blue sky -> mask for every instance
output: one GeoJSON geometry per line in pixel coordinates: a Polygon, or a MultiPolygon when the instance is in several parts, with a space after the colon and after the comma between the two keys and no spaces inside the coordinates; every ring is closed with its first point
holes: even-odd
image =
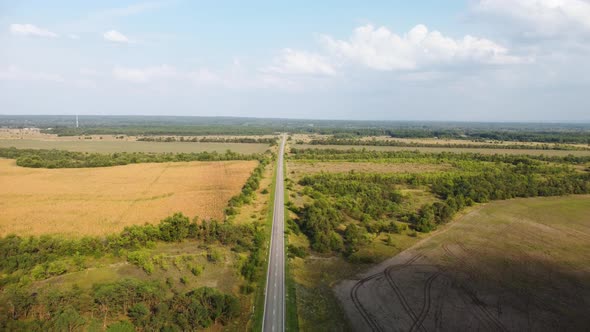
{"type": "Polygon", "coordinates": [[[124,114],[283,117],[290,118],[492,121],[544,121],[590,122],[590,102],[586,96],[590,85],[590,0],[373,1],[369,4],[357,1],[301,1],[294,3],[271,1],[161,1],[139,2],[107,1],[96,2],[66,1],[0,1],[0,114],[124,114]]]}

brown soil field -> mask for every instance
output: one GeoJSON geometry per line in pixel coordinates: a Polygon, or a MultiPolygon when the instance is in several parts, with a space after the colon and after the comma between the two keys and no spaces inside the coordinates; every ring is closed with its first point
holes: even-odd
{"type": "Polygon", "coordinates": [[[238,193],[256,165],[257,161],[196,162],[149,164],[140,164],[102,168],[62,169],[36,169],[17,167],[14,160],[0,159],[0,236],[12,233],[23,235],[60,234],[77,236],[88,235],[102,235],[121,231],[125,226],[148,223],[156,223],[175,212],[181,212],[191,217],[223,219],[223,211],[229,199],[238,193]]]}
{"type": "Polygon", "coordinates": [[[404,331],[411,330],[476,331],[581,331],[590,326],[590,317],[586,314],[590,297],[590,245],[590,195],[579,196],[521,199],[495,202],[478,206],[409,249],[355,277],[341,282],[335,287],[335,292],[345,310],[354,329],[360,331],[404,331]]]}

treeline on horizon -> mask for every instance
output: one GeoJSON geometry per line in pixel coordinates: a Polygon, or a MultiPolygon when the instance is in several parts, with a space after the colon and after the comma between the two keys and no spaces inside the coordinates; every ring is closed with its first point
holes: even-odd
{"type": "Polygon", "coordinates": [[[494,123],[470,122],[392,121],[321,120],[223,117],[147,116],[95,116],[89,115],[79,116],[81,127],[75,128],[75,116],[30,116],[0,115],[0,127],[20,128],[31,127],[43,128],[44,132],[67,136],[78,135],[123,135],[146,136],[168,135],[191,136],[216,135],[267,135],[283,132],[350,136],[354,137],[375,136],[388,136],[398,138],[442,138],[472,140],[484,140],[582,144],[590,144],[590,124],[558,123],[494,123]]]}
{"type": "Polygon", "coordinates": [[[77,152],[61,150],[31,149],[17,149],[13,147],[9,148],[0,148],[0,158],[16,159],[16,164],[21,167],[40,168],[72,168],[95,167],[107,167],[131,164],[146,163],[180,162],[197,161],[217,161],[240,160],[260,160],[264,159],[264,154],[241,154],[228,150],[223,153],[213,152],[185,153],[170,153],[120,152],[108,154],[77,152]]]}
{"type": "Polygon", "coordinates": [[[56,127],[42,132],[64,136],[89,135],[108,135],[152,136],[167,135],[190,136],[217,135],[269,135],[283,132],[307,134],[334,135],[341,138],[376,136],[388,136],[394,138],[433,138],[467,140],[490,140],[501,141],[580,144],[590,144],[590,130],[571,130],[567,129],[546,131],[525,128],[518,130],[503,130],[471,129],[459,128],[455,129],[417,128],[399,128],[395,129],[381,128],[362,128],[314,127],[309,126],[301,127],[294,126],[276,127],[234,126],[155,126],[101,127],[80,128],[66,127],[56,127]]]}

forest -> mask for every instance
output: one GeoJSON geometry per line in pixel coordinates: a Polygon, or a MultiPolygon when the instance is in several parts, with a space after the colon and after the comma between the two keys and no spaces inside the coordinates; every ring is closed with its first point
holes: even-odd
{"type": "Polygon", "coordinates": [[[405,173],[376,174],[355,172],[343,173],[323,173],[301,177],[298,184],[302,187],[301,194],[312,199],[300,208],[290,207],[298,215],[297,222],[300,230],[308,236],[312,250],[319,252],[337,252],[350,255],[369,243],[371,238],[382,233],[397,233],[404,224],[418,232],[426,233],[451,220],[456,213],[473,204],[520,197],[552,196],[590,193],[590,173],[577,171],[569,163],[588,162],[587,157],[582,160],[565,158],[544,158],[521,156],[439,153],[393,152],[314,150],[292,150],[292,159],[301,159],[311,162],[315,160],[345,160],[349,161],[368,160],[384,162],[450,163],[453,167],[449,171],[417,174],[405,173]],[[409,188],[428,190],[436,200],[411,209],[403,204],[406,199],[401,190],[409,188]]]}

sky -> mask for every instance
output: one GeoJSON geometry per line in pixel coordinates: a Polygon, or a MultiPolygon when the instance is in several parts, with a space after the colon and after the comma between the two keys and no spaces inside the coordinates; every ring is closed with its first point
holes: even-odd
{"type": "Polygon", "coordinates": [[[590,122],[590,0],[545,0],[311,1],[198,1],[180,0],[135,2],[115,1],[0,1],[0,114],[66,114],[232,116],[323,119],[467,121],[590,122]]]}

